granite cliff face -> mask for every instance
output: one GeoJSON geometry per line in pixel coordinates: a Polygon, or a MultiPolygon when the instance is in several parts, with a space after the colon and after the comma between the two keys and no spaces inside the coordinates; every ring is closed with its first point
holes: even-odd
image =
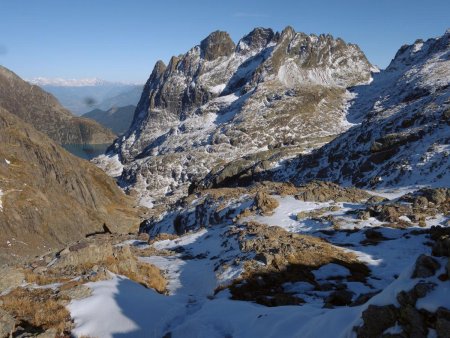
{"type": "Polygon", "coordinates": [[[37,86],[31,85],[6,68],[0,66],[0,106],[20,118],[24,121],[29,123],[38,130],[46,134],[57,143],[62,144],[101,144],[112,143],[115,137],[113,132],[92,120],[73,116],[69,111],[62,107],[54,97],[37,86]]]}
{"type": "Polygon", "coordinates": [[[102,230],[104,223],[114,232],[126,232],[137,229],[140,221],[132,199],[126,196],[116,185],[115,181],[93,165],[70,154],[45,135],[0,106],[0,265],[6,261],[12,261],[17,257],[43,253],[52,248],[59,248],[68,242],[83,238],[86,234],[102,230]]]}
{"type": "Polygon", "coordinates": [[[450,34],[448,30],[443,36],[425,41],[417,40],[414,44],[401,47],[388,67],[374,76],[371,84],[358,86],[350,89],[354,97],[348,110],[347,119],[355,125],[329,143],[309,154],[303,154],[280,163],[278,158],[270,156],[238,159],[229,163],[220,170],[210,172],[202,181],[195,185],[197,190],[206,188],[241,185],[264,180],[290,181],[297,185],[317,179],[331,181],[342,184],[373,188],[383,188],[421,185],[446,186],[450,184],[448,173],[450,169],[450,127],[449,123],[450,113],[450,34]],[[278,168],[272,168],[276,162],[278,168]]]}
{"type": "Polygon", "coordinates": [[[172,199],[186,194],[190,183],[201,179],[213,169],[218,171],[231,160],[252,154],[284,158],[315,148],[346,130],[349,126],[345,118],[348,100],[352,97],[345,88],[370,81],[372,67],[358,47],[327,35],[316,36],[298,33],[288,27],[280,33],[258,27],[241,39],[236,46],[226,32],[214,32],[181,57],[172,57],[167,67],[161,60],[157,63],[145,87],[129,131],[110,148],[111,152],[106,156],[96,161],[104,169],[119,167],[113,162],[119,160],[124,167],[121,173],[121,183],[158,202],[168,196],[172,199]]]}
{"type": "MultiPolygon", "coordinates": [[[[425,41],[417,40],[414,44],[401,47],[387,69],[376,75],[370,85],[356,88],[357,97],[349,113],[362,122],[311,155],[299,157],[286,167],[294,183],[306,182],[312,179],[321,179],[360,186],[376,188],[396,186],[412,186],[419,185],[448,186],[450,182],[450,100],[450,30],[442,36],[425,41]]],[[[286,170],[277,172],[276,178],[286,177],[286,170]]]]}

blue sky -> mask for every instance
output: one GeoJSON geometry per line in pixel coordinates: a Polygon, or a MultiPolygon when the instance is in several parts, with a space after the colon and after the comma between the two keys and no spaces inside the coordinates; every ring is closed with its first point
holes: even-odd
{"type": "Polygon", "coordinates": [[[0,0],[0,63],[26,79],[40,76],[71,78],[96,77],[113,81],[145,82],[158,58],[167,62],[172,55],[177,55],[185,52],[214,30],[226,30],[235,41],[257,26],[270,27],[280,32],[287,25],[293,26],[295,30],[307,33],[328,33],[359,45],[372,63],[385,68],[402,44],[414,42],[418,38],[427,38],[442,35],[450,25],[450,0],[375,0],[273,1],[257,0],[237,1],[176,0],[155,1],[133,0],[0,0]]]}

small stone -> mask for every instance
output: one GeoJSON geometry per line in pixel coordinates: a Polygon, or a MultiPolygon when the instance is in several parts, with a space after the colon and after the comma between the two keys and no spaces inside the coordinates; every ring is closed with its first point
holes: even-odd
{"type": "Polygon", "coordinates": [[[365,237],[370,240],[382,240],[386,239],[381,232],[378,231],[373,229],[369,229],[364,232],[365,237]]]}
{"type": "Polygon", "coordinates": [[[418,282],[412,289],[408,291],[402,291],[397,294],[397,300],[401,306],[414,306],[419,298],[425,297],[428,293],[434,289],[436,285],[434,283],[426,282],[418,282]]]}

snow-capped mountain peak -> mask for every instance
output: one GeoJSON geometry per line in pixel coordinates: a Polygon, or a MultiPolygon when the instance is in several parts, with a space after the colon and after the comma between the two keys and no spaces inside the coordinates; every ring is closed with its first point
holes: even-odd
{"type": "Polygon", "coordinates": [[[38,77],[31,79],[27,80],[30,84],[41,86],[47,86],[70,87],[94,86],[104,85],[110,82],[97,78],[78,78],[80,79],[71,78],[67,79],[63,78],[55,78],[38,77]]]}
{"type": "Polygon", "coordinates": [[[307,151],[322,144],[326,138],[331,138],[350,127],[345,118],[349,96],[346,88],[357,84],[366,83],[370,80],[372,66],[358,47],[328,35],[311,35],[295,32],[292,27],[287,27],[281,33],[263,28],[256,28],[246,35],[235,45],[227,33],[218,31],[212,33],[183,55],[172,58],[166,67],[161,61],[157,63],[145,87],[129,132],[114,145],[125,167],[121,180],[157,199],[165,196],[185,194],[191,182],[201,179],[212,169],[236,158],[265,151],[273,155],[292,151],[296,152],[307,151]]]}

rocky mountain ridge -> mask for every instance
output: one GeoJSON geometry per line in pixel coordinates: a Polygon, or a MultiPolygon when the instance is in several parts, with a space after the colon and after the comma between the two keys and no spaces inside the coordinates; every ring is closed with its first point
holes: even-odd
{"type": "Polygon", "coordinates": [[[341,183],[375,188],[424,185],[441,186],[450,186],[450,156],[450,30],[442,36],[425,41],[417,40],[413,45],[405,45],[399,50],[387,69],[376,75],[371,85],[359,87],[354,105],[351,110],[363,116],[361,124],[351,129],[310,156],[300,157],[293,165],[292,170],[294,183],[305,182],[315,178],[334,181],[341,183]]]}
{"type": "Polygon", "coordinates": [[[68,110],[64,109],[54,97],[37,86],[31,85],[6,68],[0,66],[0,107],[16,115],[24,121],[30,123],[38,130],[46,134],[57,143],[62,144],[101,144],[110,143],[114,140],[115,136],[111,131],[92,120],[73,116],[68,110]]]}
{"type": "Polygon", "coordinates": [[[278,34],[269,29],[256,28],[235,44],[226,32],[214,32],[184,55],[172,58],[167,66],[161,60],[157,63],[145,87],[130,129],[125,136],[117,140],[107,156],[97,159],[97,164],[104,169],[123,167],[120,179],[122,183],[139,194],[158,203],[166,198],[173,200],[187,193],[190,183],[201,179],[214,168],[222,168],[228,161],[264,151],[284,157],[313,149],[335,137],[350,127],[345,117],[351,95],[345,88],[370,81],[373,68],[358,47],[327,35],[309,35],[295,32],[290,26],[278,34]]]}
{"type": "Polygon", "coordinates": [[[260,180],[291,181],[298,184],[317,179],[333,181],[341,184],[372,188],[382,188],[423,185],[446,186],[450,184],[448,174],[450,167],[449,147],[450,139],[449,114],[450,104],[450,34],[448,30],[443,36],[425,41],[417,40],[413,45],[405,45],[399,50],[387,69],[373,75],[373,80],[370,84],[353,87],[351,91],[354,96],[346,118],[355,125],[334,140],[309,154],[281,162],[276,158],[253,159],[242,165],[239,161],[231,162],[222,170],[210,173],[203,181],[198,184],[199,188],[237,185],[260,180]],[[274,163],[279,165],[276,169],[271,169],[274,163]]]}
{"type": "Polygon", "coordinates": [[[131,125],[134,114],[136,107],[132,105],[121,107],[114,107],[109,109],[105,111],[100,109],[95,109],[82,115],[82,117],[89,118],[96,121],[106,127],[112,130],[116,134],[120,136],[126,133],[131,125]]]}

